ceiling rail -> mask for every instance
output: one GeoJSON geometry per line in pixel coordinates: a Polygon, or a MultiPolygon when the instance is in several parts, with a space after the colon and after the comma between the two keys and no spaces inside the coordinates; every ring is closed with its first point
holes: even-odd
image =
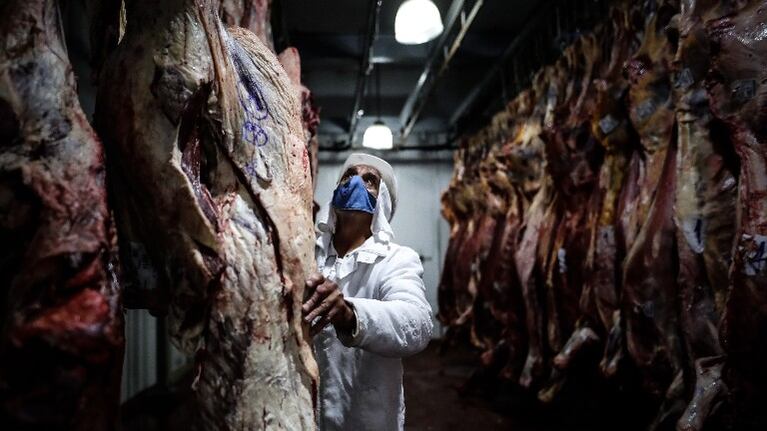
{"type": "Polygon", "coordinates": [[[347,146],[351,146],[355,135],[360,115],[358,114],[364,94],[367,78],[371,71],[371,56],[372,47],[378,33],[378,18],[381,8],[382,0],[371,0],[366,32],[364,40],[363,54],[360,60],[360,66],[356,86],[354,101],[349,123],[349,133],[347,146]]]}

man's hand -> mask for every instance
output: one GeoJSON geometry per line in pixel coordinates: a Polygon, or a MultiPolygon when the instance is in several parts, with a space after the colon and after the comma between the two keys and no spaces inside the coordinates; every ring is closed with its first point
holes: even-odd
{"type": "Polygon", "coordinates": [[[324,278],[320,273],[314,273],[306,281],[306,294],[311,295],[302,307],[305,322],[311,324],[316,318],[320,318],[310,329],[310,335],[314,336],[322,330],[327,324],[332,323],[336,329],[350,334],[356,326],[356,318],[353,310],[343,296],[337,284],[324,278]]]}

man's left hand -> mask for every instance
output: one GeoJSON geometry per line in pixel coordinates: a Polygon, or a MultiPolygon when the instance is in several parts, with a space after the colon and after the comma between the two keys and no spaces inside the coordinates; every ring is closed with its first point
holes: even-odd
{"type": "Polygon", "coordinates": [[[304,321],[309,324],[319,317],[317,321],[310,329],[310,335],[314,336],[331,322],[337,329],[346,333],[351,333],[356,325],[356,317],[353,310],[344,297],[336,283],[325,279],[320,273],[314,273],[306,281],[306,292],[312,296],[302,305],[304,321]]]}

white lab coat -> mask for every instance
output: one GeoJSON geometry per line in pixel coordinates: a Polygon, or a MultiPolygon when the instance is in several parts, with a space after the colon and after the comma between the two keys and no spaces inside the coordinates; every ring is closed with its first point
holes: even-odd
{"type": "Polygon", "coordinates": [[[332,245],[332,227],[318,237],[316,251],[318,267],[325,277],[337,282],[345,298],[352,304],[357,320],[357,327],[353,334],[337,333],[331,324],[314,337],[315,352],[320,371],[320,381],[318,422],[321,430],[387,431],[403,429],[405,409],[402,383],[403,373],[401,358],[422,351],[430,341],[432,331],[431,308],[425,297],[425,287],[422,279],[423,269],[418,255],[411,249],[391,242],[392,234],[385,221],[386,229],[374,228],[374,235],[367,239],[364,244],[339,260],[332,245]]]}

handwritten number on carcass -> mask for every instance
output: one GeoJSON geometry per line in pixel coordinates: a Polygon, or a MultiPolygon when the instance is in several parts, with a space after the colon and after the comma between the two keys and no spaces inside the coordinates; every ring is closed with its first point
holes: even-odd
{"type": "Polygon", "coordinates": [[[268,140],[268,136],[260,122],[268,117],[268,107],[259,90],[256,86],[255,95],[248,92],[240,92],[240,100],[244,113],[244,119],[242,129],[243,139],[253,145],[261,147],[267,144],[268,140]]]}
{"type": "Polygon", "coordinates": [[[767,260],[766,250],[767,242],[760,240],[758,248],[752,255],[748,256],[748,260],[746,264],[750,266],[750,271],[747,271],[747,273],[756,275],[760,273],[763,269],[767,260]]]}

